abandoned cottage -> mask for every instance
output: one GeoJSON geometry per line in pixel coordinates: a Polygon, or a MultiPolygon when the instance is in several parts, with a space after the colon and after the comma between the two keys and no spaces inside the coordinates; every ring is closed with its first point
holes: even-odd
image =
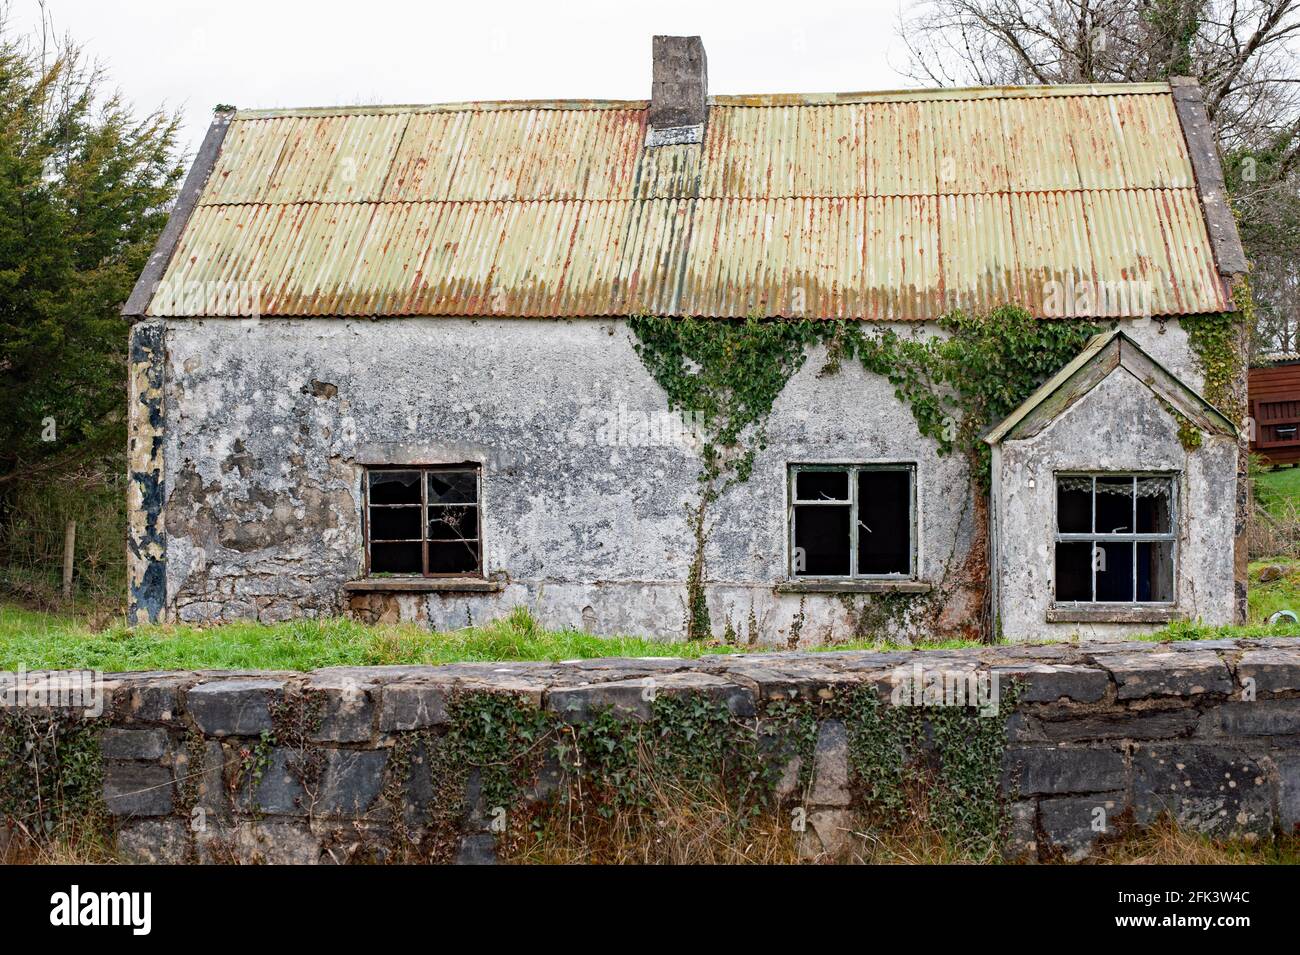
{"type": "Polygon", "coordinates": [[[544,626],[676,637],[706,631],[761,643],[970,632],[982,622],[1011,639],[1121,635],[1180,617],[1227,624],[1244,611],[1243,458],[1239,448],[1243,258],[1199,89],[1194,82],[779,96],[710,96],[699,38],[655,37],[651,99],[217,111],[162,237],[130,300],[130,612],[133,620],[217,621],[345,614],[458,629],[527,606],[544,626]],[[947,315],[990,315],[1015,305],[1072,343],[1009,410],[970,436],[962,419],[935,425],[922,387],[900,369],[927,345],[958,334],[947,315]]]}

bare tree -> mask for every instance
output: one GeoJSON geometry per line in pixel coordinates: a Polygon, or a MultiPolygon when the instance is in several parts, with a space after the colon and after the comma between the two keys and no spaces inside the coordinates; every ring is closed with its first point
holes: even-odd
{"type": "Polygon", "coordinates": [[[1217,133],[1246,249],[1254,264],[1254,280],[1259,309],[1256,345],[1267,350],[1294,350],[1300,341],[1300,100],[1300,0],[921,0],[900,18],[900,34],[910,57],[906,72],[915,79],[944,86],[1157,81],[1177,75],[1195,76],[1202,86],[1207,111],[1217,133]]]}

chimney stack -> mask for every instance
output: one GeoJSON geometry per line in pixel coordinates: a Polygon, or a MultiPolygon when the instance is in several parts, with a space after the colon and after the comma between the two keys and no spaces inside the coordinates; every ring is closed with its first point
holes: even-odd
{"type": "Polygon", "coordinates": [[[653,63],[652,94],[648,117],[647,147],[702,142],[707,110],[707,61],[700,36],[653,36],[653,63]]]}

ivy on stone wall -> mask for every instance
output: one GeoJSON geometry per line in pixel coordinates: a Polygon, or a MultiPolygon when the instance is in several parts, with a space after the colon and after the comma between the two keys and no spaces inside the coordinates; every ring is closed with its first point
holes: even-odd
{"type": "Polygon", "coordinates": [[[751,317],[742,322],[691,318],[632,317],[629,322],[638,356],[667,395],[670,407],[682,413],[701,440],[701,496],[689,513],[695,548],[687,577],[686,635],[693,639],[709,639],[713,631],[706,604],[704,556],[708,509],[729,487],[749,479],[757,453],[766,446],[766,424],[774,403],[792,376],[804,365],[810,345],[822,343],[828,351],[822,374],[836,374],[845,359],[854,359],[891,382],[899,399],[910,407],[921,434],[936,441],[941,455],[960,451],[970,458],[972,478],[979,487],[987,487],[989,451],[980,438],[986,428],[1008,413],[1040,383],[1071,359],[1099,328],[1085,321],[1037,321],[1026,310],[1008,305],[978,316],[956,311],[939,320],[939,334],[903,335],[862,322],[809,319],[767,320],[751,317]]]}
{"type": "Polygon", "coordinates": [[[987,853],[996,843],[1006,815],[1000,787],[1007,723],[1020,689],[1015,683],[1001,688],[996,713],[983,715],[973,706],[889,705],[874,686],[858,686],[830,699],[803,698],[767,701],[756,716],[738,718],[723,701],[702,693],[657,694],[640,720],[604,707],[573,724],[512,694],[468,693],[455,696],[443,735],[425,731],[403,734],[392,751],[386,800],[395,820],[401,821],[404,792],[429,792],[427,818],[413,821],[415,830],[427,829],[418,848],[403,834],[407,856],[449,860],[467,819],[474,826],[503,822],[494,832],[504,853],[526,852],[542,838],[559,836],[561,828],[544,821],[562,819],[565,831],[610,823],[653,840],[667,793],[676,812],[723,809],[734,830],[726,838],[740,839],[752,819],[779,808],[778,787],[792,764],[800,769],[783,798],[795,807],[805,804],[813,780],[820,727],[833,720],[844,723],[853,806],[884,832],[907,828],[922,805],[929,825],[955,846],[987,853]],[[552,766],[555,780],[539,803],[539,771],[552,766]]]}
{"type": "Polygon", "coordinates": [[[766,422],[777,397],[806,359],[807,345],[818,337],[820,323],[809,321],[766,321],[751,317],[742,322],[689,318],[681,319],[635,316],[629,320],[636,350],[645,366],[667,394],[670,408],[679,411],[701,441],[701,495],[689,515],[694,538],[694,553],[688,575],[686,635],[690,639],[709,639],[712,630],[704,595],[704,548],[707,541],[707,508],[732,484],[747,481],[757,453],[766,446],[766,422]]]}
{"type": "Polygon", "coordinates": [[[1239,395],[1238,381],[1245,367],[1245,356],[1242,351],[1244,329],[1254,327],[1254,311],[1253,298],[1248,280],[1242,279],[1233,286],[1233,297],[1238,311],[1184,317],[1180,322],[1187,333],[1189,345],[1204,376],[1203,396],[1231,420],[1238,421],[1244,414],[1244,394],[1239,395]]]}
{"type": "Polygon", "coordinates": [[[17,833],[40,845],[73,833],[99,839],[107,833],[109,819],[103,799],[103,766],[97,726],[93,722],[36,714],[17,708],[0,712],[0,817],[17,833]]]}
{"type": "Polygon", "coordinates": [[[629,320],[638,355],[668,396],[670,407],[683,413],[700,434],[703,466],[701,481],[743,482],[749,477],[757,451],[765,446],[765,423],[775,401],[792,375],[805,363],[807,346],[818,337],[818,321],[766,321],[751,317],[742,322],[689,318],[679,319],[638,316],[629,320]]]}
{"type": "MultiPolygon", "coordinates": [[[[921,434],[937,442],[940,454],[961,453],[972,462],[972,480],[982,487],[988,487],[990,451],[981,438],[987,429],[1010,413],[1044,381],[1077,355],[1100,327],[1086,320],[1039,320],[1019,306],[1003,306],[979,315],[956,310],[938,320],[939,335],[903,336],[890,329],[873,334],[859,324],[847,323],[831,340],[831,346],[860,361],[865,368],[890,380],[898,398],[910,407],[921,434]]],[[[831,367],[842,358],[834,354],[831,367]]]]}

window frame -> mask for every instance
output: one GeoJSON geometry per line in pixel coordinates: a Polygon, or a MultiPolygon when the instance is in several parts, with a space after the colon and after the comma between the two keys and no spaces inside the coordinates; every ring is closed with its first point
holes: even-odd
{"type": "Polygon", "coordinates": [[[897,462],[849,463],[788,463],[786,479],[787,511],[787,556],[786,567],[787,579],[793,582],[806,581],[847,581],[858,580],[909,581],[918,579],[919,529],[920,525],[917,492],[917,462],[897,462]],[[817,575],[796,573],[794,565],[796,549],[795,538],[795,508],[823,506],[844,507],[845,501],[799,501],[796,495],[796,474],[806,471],[819,471],[848,472],[850,519],[850,573],[846,575],[817,575]],[[909,539],[909,571],[905,573],[883,574],[857,574],[858,554],[858,474],[864,471],[905,471],[908,475],[910,532],[909,539]]]}
{"type": "MultiPolygon", "coordinates": [[[[1181,472],[1132,470],[1104,471],[1064,470],[1053,472],[1052,497],[1052,607],[1068,609],[1140,608],[1174,608],[1178,602],[1178,571],[1180,556],[1181,472]],[[1162,542],[1170,544],[1171,579],[1170,584],[1171,599],[1163,601],[1100,601],[1096,599],[1097,588],[1095,560],[1090,562],[1092,600],[1082,601],[1059,600],[1057,596],[1057,544],[1065,543],[1108,543],[1162,542]],[[1060,532],[1059,480],[1063,478],[1088,478],[1092,480],[1090,525],[1096,526],[1096,483],[1098,478],[1118,478],[1131,477],[1136,491],[1136,481],[1145,478],[1164,478],[1170,481],[1170,515],[1168,532],[1146,533],[1060,532]]],[[[1134,558],[1131,562],[1132,584],[1131,592],[1136,599],[1138,563],[1134,547],[1134,558]]],[[[1132,526],[1136,527],[1137,495],[1133,493],[1134,520],[1132,526]]]]}
{"type": "MultiPolygon", "coordinates": [[[[485,551],[483,509],[483,476],[481,464],[476,461],[454,464],[418,465],[366,465],[363,471],[362,528],[365,578],[377,579],[485,579],[485,551]],[[421,513],[421,571],[405,573],[383,572],[383,578],[373,575],[371,549],[373,543],[390,543],[386,541],[372,541],[370,527],[370,508],[409,508],[418,506],[421,513]],[[471,572],[437,573],[429,571],[429,534],[430,508],[451,507],[473,507],[476,513],[477,535],[473,540],[477,545],[478,570],[471,572]],[[419,472],[421,503],[400,505],[370,504],[371,474],[385,472],[419,472]],[[430,504],[428,498],[428,474],[448,472],[473,472],[475,480],[475,501],[472,505],[458,504],[454,505],[430,504]]],[[[402,542],[416,542],[411,539],[402,542]]]]}

